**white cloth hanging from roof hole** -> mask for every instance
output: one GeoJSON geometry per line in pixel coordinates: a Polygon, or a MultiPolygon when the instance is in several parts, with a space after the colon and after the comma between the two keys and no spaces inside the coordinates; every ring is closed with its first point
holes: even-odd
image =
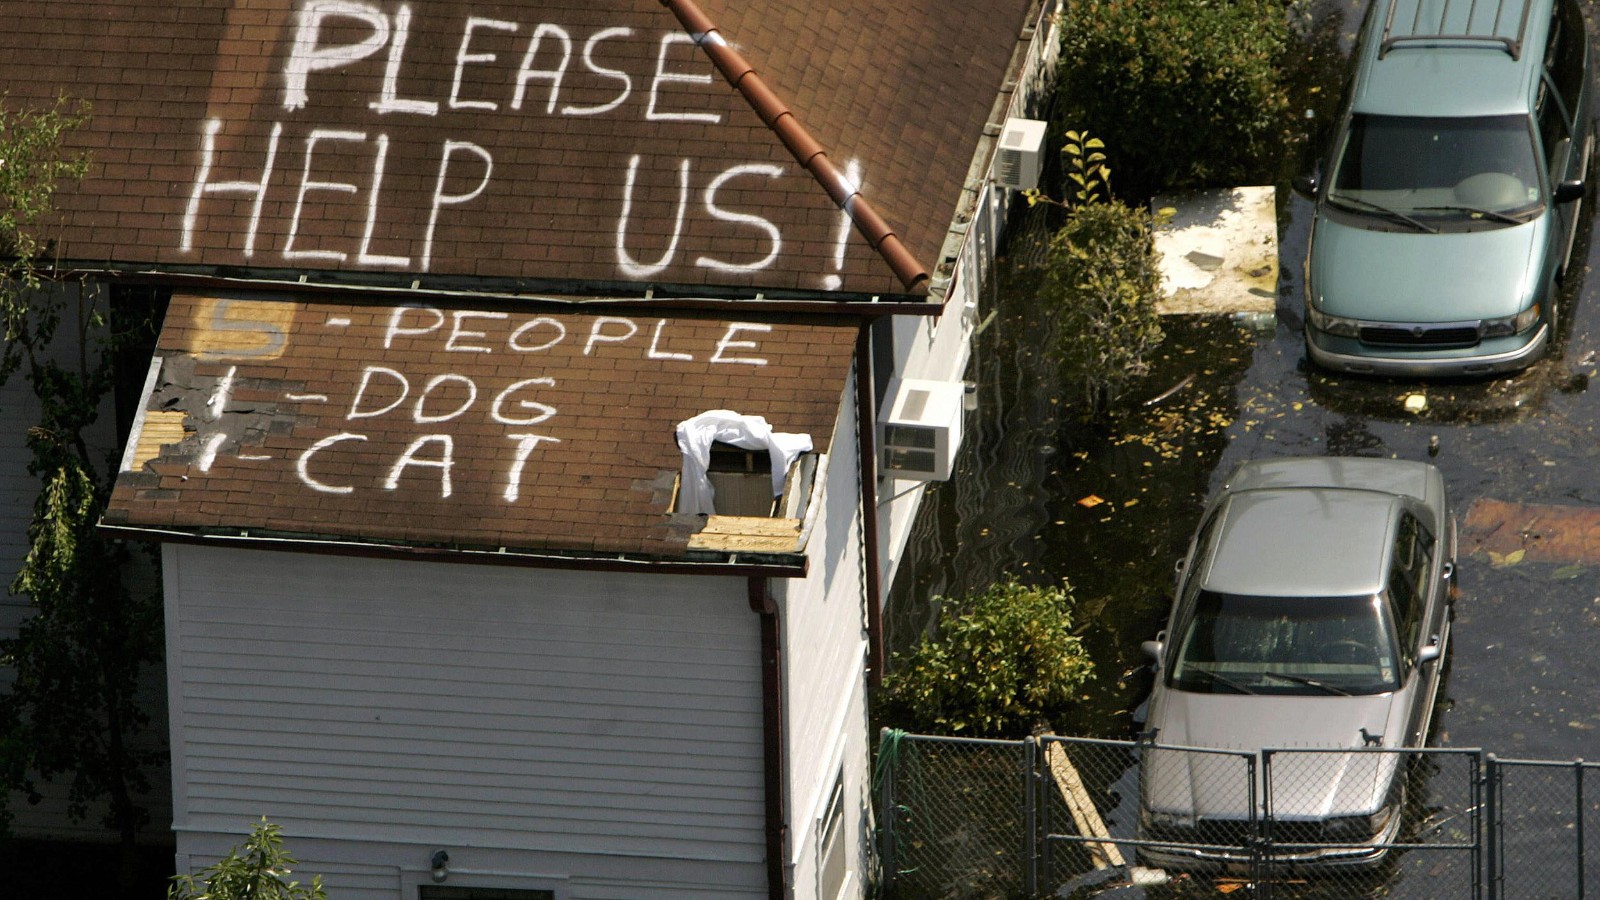
{"type": "Polygon", "coordinates": [[[774,432],[763,417],[742,415],[728,410],[711,410],[678,423],[675,437],[682,454],[682,473],[677,510],[681,513],[714,515],[714,490],[707,475],[712,443],[720,442],[748,450],[767,450],[771,461],[772,492],[774,497],[781,495],[788,469],[796,457],[814,448],[809,434],[774,432]]]}

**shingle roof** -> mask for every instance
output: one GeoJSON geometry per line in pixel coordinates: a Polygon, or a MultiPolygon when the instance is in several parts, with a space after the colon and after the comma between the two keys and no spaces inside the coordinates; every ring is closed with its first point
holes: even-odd
{"type": "Polygon", "coordinates": [[[685,559],[687,536],[705,520],[668,514],[680,457],[673,434],[676,423],[713,408],[763,416],[775,430],[810,434],[817,452],[827,452],[850,369],[857,326],[768,318],[752,323],[698,315],[557,315],[481,307],[371,306],[265,298],[179,295],[170,306],[157,349],[159,368],[105,517],[107,525],[191,533],[347,540],[430,547],[685,559]]]}
{"type": "MultiPolygon", "coordinates": [[[[719,78],[669,10],[654,0],[394,4],[360,0],[43,1],[0,2],[0,68],[13,104],[43,105],[62,92],[93,103],[91,122],[75,140],[93,156],[88,179],[61,197],[60,255],[68,263],[228,274],[315,273],[321,278],[444,286],[475,278],[516,290],[635,293],[642,287],[734,293],[837,290],[859,295],[904,293],[905,287],[741,97],[719,78]]],[[[805,2],[707,0],[700,6],[871,201],[916,259],[933,265],[1014,48],[1029,0],[953,4],[936,0],[819,0],[805,2]]]]}

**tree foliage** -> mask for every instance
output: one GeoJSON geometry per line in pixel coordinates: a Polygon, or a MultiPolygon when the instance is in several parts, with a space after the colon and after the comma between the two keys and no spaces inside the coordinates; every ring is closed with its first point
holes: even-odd
{"type": "Polygon", "coordinates": [[[187,874],[175,876],[168,892],[168,900],[326,900],[320,874],[308,886],[288,879],[297,862],[284,847],[280,827],[263,818],[253,829],[245,844],[235,846],[225,858],[207,868],[197,876],[187,874]]]}
{"type": "Polygon", "coordinates": [[[1122,181],[1135,197],[1147,197],[1158,191],[1270,181],[1289,124],[1287,90],[1279,68],[1290,34],[1284,0],[1074,0],[1063,13],[1060,94],[1070,120],[1080,122],[1104,139],[1123,169],[1122,181]]]}
{"type": "Polygon", "coordinates": [[[54,209],[54,197],[61,184],[78,180],[87,169],[87,159],[81,156],[67,156],[62,151],[63,137],[86,122],[89,109],[87,103],[60,98],[49,110],[26,109],[15,112],[0,108],[0,254],[10,261],[5,274],[29,287],[37,287],[37,264],[42,249],[34,231],[36,225],[54,209]]]}
{"type": "Polygon", "coordinates": [[[1037,298],[1056,322],[1059,339],[1052,351],[1067,383],[1078,387],[1090,414],[1102,412],[1121,395],[1130,382],[1148,371],[1147,357],[1164,338],[1157,306],[1161,291],[1161,275],[1149,215],[1111,198],[1110,171],[1101,141],[1084,132],[1068,131],[1062,152],[1066,199],[1058,201],[1031,191],[1029,203],[1049,202],[1067,209],[1066,224],[1052,237],[1037,298]]]}
{"type": "Polygon", "coordinates": [[[1038,298],[1057,318],[1060,337],[1054,351],[1067,382],[1079,386],[1090,412],[1100,412],[1120,397],[1131,382],[1148,372],[1147,355],[1162,341],[1163,333],[1156,305],[1161,291],[1160,272],[1148,214],[1117,201],[1087,204],[1071,211],[1063,228],[1052,238],[1038,298]]]}
{"type": "Polygon", "coordinates": [[[882,685],[880,717],[893,726],[919,732],[990,737],[1021,737],[1073,700],[1077,689],[1092,676],[1092,665],[1079,638],[1072,633],[1073,600],[1067,587],[1032,587],[1008,579],[966,599],[952,601],[944,597],[936,634],[925,638],[907,654],[896,654],[882,685]]]}
{"type": "Polygon", "coordinates": [[[161,759],[159,753],[138,749],[132,739],[148,722],[135,697],[138,674],[159,654],[161,627],[157,600],[130,594],[123,581],[127,550],[95,527],[109,495],[114,469],[108,453],[95,449],[90,435],[114,386],[113,349],[119,337],[109,330],[106,296],[91,285],[47,284],[49,244],[36,235],[52,211],[57,190],[85,173],[87,159],[64,152],[65,137],[86,121],[87,107],[61,99],[49,110],[0,111],[0,252],[0,320],[7,338],[0,354],[0,383],[22,376],[37,402],[39,418],[26,432],[30,472],[42,481],[28,533],[29,549],[9,590],[28,597],[32,609],[14,637],[0,641],[0,663],[14,678],[0,698],[0,826],[10,821],[7,797],[14,790],[38,801],[36,778],[69,778],[68,813],[83,819],[94,802],[107,801],[107,826],[118,832],[124,850],[123,880],[132,877],[135,835],[148,816],[134,798],[148,787],[143,770],[161,759]]]}

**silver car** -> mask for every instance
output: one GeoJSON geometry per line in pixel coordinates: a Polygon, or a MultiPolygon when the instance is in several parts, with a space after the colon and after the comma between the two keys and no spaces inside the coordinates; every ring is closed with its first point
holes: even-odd
{"type": "Polygon", "coordinates": [[[1145,724],[1152,746],[1145,752],[1141,775],[1141,839],[1160,843],[1139,848],[1146,863],[1167,868],[1206,868],[1245,861],[1269,791],[1274,837],[1291,836],[1274,860],[1293,864],[1356,865],[1378,862],[1400,830],[1406,759],[1393,751],[1425,744],[1449,636],[1456,536],[1442,478],[1430,464],[1383,459],[1318,457],[1251,462],[1239,467],[1209,504],[1179,571],[1177,593],[1166,629],[1143,648],[1155,660],[1156,678],[1145,724]],[[1241,762],[1278,748],[1294,748],[1266,785],[1241,762]]]}

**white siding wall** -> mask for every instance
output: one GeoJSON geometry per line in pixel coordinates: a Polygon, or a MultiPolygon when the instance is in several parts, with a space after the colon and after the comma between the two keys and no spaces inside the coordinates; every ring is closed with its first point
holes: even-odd
{"type": "Polygon", "coordinates": [[[448,884],[547,887],[553,878],[571,898],[754,895],[764,892],[762,733],[758,617],[748,609],[744,579],[533,570],[169,545],[165,550],[175,813],[180,851],[200,866],[217,858],[261,815],[283,825],[305,874],[325,873],[339,900],[392,899],[438,847],[449,850],[455,872],[448,884]]]}
{"type": "MultiPolygon", "coordinates": [[[[992,307],[985,292],[1010,208],[1020,203],[1021,194],[996,185],[988,175],[996,138],[985,137],[979,147],[957,212],[962,224],[948,233],[941,257],[954,257],[953,279],[936,288],[948,290],[943,311],[939,317],[898,317],[892,326],[896,376],[946,381],[961,380],[966,372],[975,331],[992,307]]],[[[1046,0],[1037,19],[1033,41],[1022,64],[1016,86],[1004,108],[996,111],[998,121],[1009,117],[1040,118],[1046,115],[1044,108],[1059,58],[1058,19],[1059,0],[1046,0]]],[[[927,484],[909,481],[885,480],[888,490],[879,489],[879,552],[885,585],[893,582],[927,484]]]]}
{"type": "Polygon", "coordinates": [[[796,898],[818,898],[818,822],[837,774],[843,769],[846,802],[843,840],[852,861],[851,896],[861,896],[865,878],[860,859],[870,835],[862,829],[869,790],[865,688],[866,644],[855,407],[852,387],[846,390],[830,448],[826,495],[807,547],[809,562],[807,579],[773,584],[782,599],[785,652],[786,721],[789,800],[790,854],[796,898]]]}

